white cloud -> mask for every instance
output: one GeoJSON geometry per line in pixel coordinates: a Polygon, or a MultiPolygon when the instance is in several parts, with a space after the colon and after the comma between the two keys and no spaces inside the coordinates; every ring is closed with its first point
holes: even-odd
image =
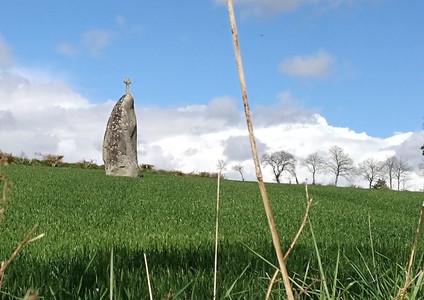
{"type": "Polygon", "coordinates": [[[116,22],[121,30],[125,28],[126,22],[125,18],[123,17],[125,16],[119,15],[118,15],[115,20],[116,20],[116,22]]]}
{"type": "Polygon", "coordinates": [[[143,32],[143,29],[141,25],[140,24],[128,22],[126,18],[122,15],[117,15],[115,19],[115,21],[118,27],[118,30],[120,34],[122,33],[129,34],[127,33],[134,34],[139,34],[143,32]]]}
{"type": "Polygon", "coordinates": [[[122,15],[118,15],[115,19],[116,29],[112,30],[98,29],[91,29],[87,30],[81,34],[79,41],[70,42],[68,41],[61,41],[56,45],[55,50],[59,53],[66,56],[71,57],[87,53],[94,58],[98,58],[102,56],[109,45],[122,34],[139,34],[142,30],[141,26],[137,24],[127,24],[126,19],[122,15]]]}
{"type": "Polygon", "coordinates": [[[329,73],[334,62],[333,57],[327,52],[323,50],[319,50],[318,52],[312,55],[301,55],[286,59],[281,63],[279,68],[281,72],[290,75],[294,76],[307,77],[321,77],[329,73]]]}
{"type": "Polygon", "coordinates": [[[280,93],[277,97],[277,104],[270,106],[264,106],[258,105],[253,109],[252,114],[253,119],[255,123],[260,126],[267,126],[284,123],[296,122],[305,123],[315,122],[316,120],[315,113],[317,112],[314,110],[305,108],[300,106],[293,97],[290,92],[286,91],[280,93]]]}
{"type": "Polygon", "coordinates": [[[105,50],[111,43],[116,36],[116,32],[114,31],[99,29],[92,29],[88,30],[82,34],[79,42],[73,43],[67,41],[63,41],[57,44],[55,50],[59,53],[66,56],[72,57],[78,54],[83,53],[87,53],[94,58],[98,58],[102,56],[105,50]]]}
{"type": "MultiPolygon", "coordinates": [[[[84,159],[95,159],[97,163],[102,163],[102,145],[104,132],[108,118],[116,99],[94,104],[78,93],[64,81],[42,71],[14,67],[6,69],[0,67],[0,150],[19,155],[22,151],[32,158],[35,152],[63,154],[66,161],[74,162],[84,159]]],[[[242,163],[245,167],[245,177],[249,180],[255,180],[255,173],[251,158],[246,126],[242,109],[237,106],[235,100],[229,97],[217,97],[204,104],[195,104],[184,107],[140,107],[135,103],[138,122],[138,138],[139,162],[152,164],[159,168],[181,170],[186,172],[197,171],[215,171],[217,159],[224,158],[229,164],[242,163]]],[[[398,133],[391,137],[383,139],[369,136],[365,133],[358,133],[348,128],[334,127],[327,123],[324,117],[315,111],[301,107],[288,91],[280,93],[275,104],[252,107],[252,115],[257,145],[261,156],[266,151],[287,150],[300,159],[315,151],[327,151],[333,144],[342,147],[357,163],[371,156],[381,159],[394,155],[401,156],[409,161],[412,167],[416,167],[421,160],[419,148],[423,140],[423,133],[398,133]]],[[[422,188],[422,180],[412,174],[407,186],[410,190],[422,188]]],[[[316,180],[321,183],[332,183],[332,177],[321,175],[316,180]]],[[[264,179],[273,182],[272,172],[268,169],[264,169],[264,179]]],[[[311,176],[305,170],[299,169],[298,174],[300,180],[311,176]]],[[[229,166],[227,175],[231,178],[240,179],[239,174],[232,171],[229,166]]],[[[283,181],[289,181],[288,177],[284,175],[283,181]]],[[[356,184],[367,184],[358,180],[356,184]]]]}
{"type": "Polygon", "coordinates": [[[89,51],[89,53],[95,57],[101,56],[104,50],[111,42],[115,36],[115,32],[106,30],[98,29],[92,29],[94,30],[89,30],[84,33],[82,37],[82,43],[85,48],[89,51]]]}
{"type": "Polygon", "coordinates": [[[25,69],[16,69],[3,72],[3,76],[0,79],[0,109],[8,109],[15,113],[24,114],[31,114],[34,110],[39,111],[43,111],[47,108],[60,108],[65,109],[89,107],[89,102],[80,95],[72,90],[68,85],[60,80],[55,79],[47,73],[25,69]]]}
{"type": "Polygon", "coordinates": [[[75,46],[69,43],[65,42],[61,42],[56,46],[56,50],[60,53],[66,56],[75,56],[77,53],[78,52],[75,46]]]}
{"type": "MultiPolygon", "coordinates": [[[[246,16],[247,15],[274,15],[283,12],[292,11],[302,6],[308,5],[313,5],[318,8],[324,10],[333,9],[338,7],[342,5],[347,5],[351,6],[362,2],[367,3],[374,3],[382,0],[233,0],[234,5],[241,8],[242,15],[246,16]]],[[[218,5],[226,5],[227,0],[214,0],[214,3],[218,5]]]]}
{"type": "Polygon", "coordinates": [[[96,141],[103,135],[104,120],[110,112],[113,102],[106,102],[102,104],[94,105],[90,104],[88,100],[74,91],[71,87],[61,80],[55,79],[49,74],[42,71],[14,67],[7,70],[0,70],[0,147],[3,151],[12,152],[18,155],[23,151],[29,156],[33,157],[35,152],[50,153],[64,153],[67,160],[74,161],[95,156],[98,158],[101,148],[101,142],[96,141]]]}
{"type": "MultiPolygon", "coordinates": [[[[72,90],[66,83],[54,81],[42,83],[10,73],[9,83],[15,83],[7,90],[1,83],[5,78],[0,79],[0,149],[18,155],[23,151],[29,156],[33,156],[35,152],[64,154],[66,161],[77,161],[83,159],[95,159],[97,163],[102,163],[101,153],[103,136],[107,120],[115,101],[110,100],[99,104],[93,104],[72,90]]],[[[224,158],[231,164],[238,163],[245,165],[245,176],[249,181],[255,178],[254,169],[251,161],[249,143],[242,111],[236,108],[235,101],[228,97],[218,97],[203,105],[194,105],[181,108],[138,108],[136,98],[136,110],[138,119],[139,163],[150,163],[159,168],[181,170],[186,172],[197,171],[214,171],[217,159],[224,158]]],[[[289,102],[287,93],[283,93],[276,105],[264,106],[253,110],[256,139],[260,155],[267,151],[287,150],[300,159],[315,151],[327,151],[333,144],[342,147],[357,162],[372,156],[382,160],[391,155],[402,156],[415,166],[419,163],[420,157],[419,148],[423,139],[422,133],[399,133],[392,137],[382,139],[369,136],[365,133],[358,133],[349,129],[331,126],[318,114],[295,105],[292,98],[289,102]],[[277,112],[270,122],[264,122],[273,110],[277,112]],[[284,112],[283,104],[289,109],[284,112]],[[280,111],[281,118],[277,119],[280,111]]],[[[412,175],[408,188],[417,189],[422,187],[418,177],[412,175]]],[[[270,169],[264,169],[264,178],[268,181],[274,181],[270,169]]],[[[324,183],[332,183],[331,176],[318,176],[318,181],[324,183]]],[[[301,180],[311,176],[304,170],[299,168],[298,175],[301,180]]],[[[239,179],[239,174],[228,170],[228,176],[239,179]]],[[[289,180],[287,175],[282,181],[289,180]]]]}
{"type": "MultiPolygon", "coordinates": [[[[236,162],[244,161],[249,160],[252,156],[249,136],[247,134],[243,135],[231,136],[226,140],[222,142],[223,150],[223,154],[225,159],[229,161],[236,162]]],[[[266,144],[261,142],[257,137],[255,142],[258,153],[264,153],[266,150],[266,144]]]]}
{"type": "MultiPolygon", "coordinates": [[[[261,15],[262,14],[272,14],[283,11],[288,11],[292,10],[305,3],[317,2],[314,0],[233,0],[234,5],[239,5],[243,9],[244,13],[251,14],[261,15]]],[[[215,4],[224,5],[226,2],[226,0],[215,0],[215,4]]]]}

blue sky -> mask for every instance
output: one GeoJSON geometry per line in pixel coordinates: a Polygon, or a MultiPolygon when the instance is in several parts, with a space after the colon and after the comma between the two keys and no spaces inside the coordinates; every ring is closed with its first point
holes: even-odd
{"type": "MultiPolygon", "coordinates": [[[[298,104],[319,111],[331,125],[346,127],[380,137],[386,137],[394,132],[420,129],[423,121],[424,103],[424,36],[422,32],[422,16],[424,9],[422,1],[356,1],[265,1],[274,11],[252,12],[260,1],[235,1],[240,39],[250,99],[252,106],[277,102],[278,93],[288,90],[298,104]],[[321,52],[328,60],[316,74],[288,74],[281,70],[281,63],[296,57],[317,59],[321,52]],[[294,9],[284,10],[284,2],[299,3],[294,9]]],[[[177,1],[35,1],[8,1],[3,3],[0,13],[0,33],[10,48],[17,64],[48,70],[52,75],[65,79],[78,92],[94,102],[118,98],[123,90],[122,79],[128,75],[133,83],[131,89],[136,101],[145,106],[155,105],[164,107],[176,105],[206,103],[213,97],[225,95],[238,97],[239,93],[231,42],[226,7],[212,0],[188,1],[177,1]]]]}
{"type": "MultiPolygon", "coordinates": [[[[79,1],[28,1],[3,1],[0,7],[0,149],[14,153],[53,152],[64,153],[67,160],[94,158],[101,163],[101,147],[105,124],[114,104],[125,91],[123,80],[127,75],[132,80],[131,92],[135,99],[139,126],[139,160],[165,168],[182,169],[188,171],[210,169],[220,157],[237,162],[247,162],[244,151],[236,148],[246,134],[237,74],[225,0],[177,1],[79,1]]],[[[373,155],[383,159],[389,155],[401,155],[409,159],[415,169],[421,157],[417,147],[423,143],[424,99],[424,45],[423,24],[424,2],[416,0],[406,2],[390,0],[234,0],[237,23],[249,98],[262,151],[289,150],[302,157],[316,150],[324,151],[334,144],[342,145],[357,162],[373,155]]]]}

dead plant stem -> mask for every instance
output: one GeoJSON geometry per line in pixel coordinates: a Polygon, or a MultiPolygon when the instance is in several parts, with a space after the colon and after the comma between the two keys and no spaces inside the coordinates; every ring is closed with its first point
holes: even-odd
{"type": "Polygon", "coordinates": [[[152,290],[151,286],[150,277],[148,266],[146,253],[144,253],[144,261],[146,270],[146,274],[148,286],[149,294],[149,299],[152,300],[153,300],[152,290]]]}
{"type": "Polygon", "coordinates": [[[4,216],[5,210],[5,208],[7,204],[7,195],[10,189],[10,185],[5,176],[0,174],[0,182],[3,181],[3,185],[2,196],[0,200],[0,224],[4,216]]]}
{"type": "MultiPolygon", "coordinates": [[[[304,216],[300,226],[290,246],[284,256],[285,261],[286,260],[297,241],[303,229],[307,222],[309,213],[311,207],[312,201],[309,196],[307,183],[305,183],[306,203],[306,207],[304,216]]],[[[268,299],[277,276],[280,270],[278,269],[277,268],[270,282],[268,289],[267,294],[265,299],[268,299]]]]}
{"type": "Polygon", "coordinates": [[[217,191],[216,206],[216,210],[215,231],[215,239],[214,260],[214,270],[213,291],[213,299],[215,300],[217,296],[217,277],[218,257],[218,243],[219,223],[219,211],[220,189],[220,185],[221,169],[218,174],[217,183],[217,191]]]}
{"type": "Polygon", "coordinates": [[[271,294],[272,289],[275,282],[277,278],[277,276],[280,271],[281,270],[277,269],[276,270],[273,276],[270,281],[266,295],[265,300],[268,300],[271,294]]]}
{"type": "Polygon", "coordinates": [[[0,269],[0,289],[1,289],[5,275],[5,271],[10,264],[24,245],[27,244],[30,240],[34,240],[35,239],[30,239],[32,234],[36,230],[37,226],[38,225],[35,225],[28,232],[20,242],[8,259],[4,262],[2,262],[0,269]]]}
{"type": "Polygon", "coordinates": [[[312,204],[312,200],[309,196],[307,183],[305,183],[306,203],[306,207],[304,216],[297,232],[293,240],[284,256],[285,261],[286,260],[297,241],[303,229],[307,222],[310,209],[312,204]]]}
{"type": "Polygon", "coordinates": [[[422,219],[424,208],[424,202],[423,202],[420,208],[417,226],[415,234],[414,240],[411,251],[410,258],[407,268],[405,280],[405,283],[403,287],[399,292],[398,296],[394,298],[404,300],[405,298],[406,292],[410,284],[410,280],[412,268],[413,264],[419,236],[421,228],[422,219]]]}
{"type": "Polygon", "coordinates": [[[251,148],[259,187],[263,201],[265,211],[271,233],[274,246],[279,263],[279,266],[282,274],[287,296],[289,300],[295,299],[294,297],[285,261],[273,216],[267,191],[263,179],[262,173],[258,156],[251,118],[244,75],[238,39],[236,24],[232,0],[227,0],[227,6],[230,22],[231,29],[236,61],[239,78],[240,86],[244,107],[246,119],[249,135],[251,148]]]}

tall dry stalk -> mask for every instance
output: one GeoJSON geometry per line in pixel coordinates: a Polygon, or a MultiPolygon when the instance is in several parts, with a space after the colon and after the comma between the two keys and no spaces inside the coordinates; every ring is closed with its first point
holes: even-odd
{"type": "Polygon", "coordinates": [[[278,274],[281,271],[278,269],[277,268],[274,274],[270,280],[270,281],[265,298],[265,300],[268,300],[270,298],[273,286],[277,278],[278,274]]]}
{"type": "Polygon", "coordinates": [[[286,293],[289,300],[295,299],[292,290],[288,273],[276,227],[271,208],[267,191],[264,183],[258,155],[256,145],[253,129],[253,125],[251,119],[246,87],[240,51],[235,18],[232,0],[227,0],[227,6],[230,22],[231,29],[236,61],[239,78],[240,87],[245,111],[245,115],[248,129],[252,154],[255,166],[255,169],[260,191],[263,201],[264,207],[272,237],[273,243],[279,263],[280,270],[282,274],[286,293]]]}
{"type": "Polygon", "coordinates": [[[5,271],[10,264],[14,259],[23,246],[27,244],[35,241],[43,237],[44,235],[45,234],[41,234],[33,238],[31,238],[31,237],[35,231],[38,226],[36,224],[32,229],[28,231],[28,232],[20,242],[8,259],[4,262],[1,263],[0,272],[0,288],[1,290],[2,286],[5,276],[5,271]]]}
{"type": "Polygon", "coordinates": [[[109,288],[110,286],[109,293],[109,299],[112,300],[113,300],[114,290],[114,258],[113,247],[111,248],[110,263],[109,281],[109,288]]]}
{"type": "Polygon", "coordinates": [[[399,299],[404,300],[405,298],[406,292],[411,282],[410,278],[416,250],[418,242],[419,235],[421,230],[422,219],[424,210],[424,201],[420,207],[418,221],[414,239],[411,251],[410,258],[407,268],[405,280],[405,283],[402,289],[401,288],[398,294],[394,299],[399,299]]]}
{"type": "Polygon", "coordinates": [[[219,213],[220,191],[220,180],[222,173],[225,169],[226,168],[226,164],[223,160],[219,160],[217,164],[218,171],[217,186],[216,210],[215,227],[215,240],[214,261],[214,269],[213,290],[213,299],[215,300],[217,296],[217,278],[218,256],[218,245],[219,223],[219,213]]]}
{"type": "Polygon", "coordinates": [[[0,182],[3,182],[3,186],[2,193],[0,200],[0,225],[3,219],[7,202],[7,195],[10,189],[10,187],[9,183],[4,175],[0,174],[0,182]]]}
{"type": "Polygon", "coordinates": [[[148,266],[146,253],[144,253],[144,261],[146,270],[147,284],[148,282],[149,299],[152,300],[153,300],[152,290],[151,286],[149,270],[148,266]]]}
{"type": "MultiPolygon", "coordinates": [[[[36,224],[23,238],[10,256],[6,261],[0,261],[0,290],[1,290],[5,276],[5,272],[7,268],[11,263],[17,255],[22,248],[27,244],[35,241],[43,237],[45,234],[41,234],[35,237],[31,238],[37,227],[36,224]]],[[[0,223],[4,215],[5,208],[7,201],[7,195],[10,190],[10,185],[6,179],[5,175],[0,174],[0,182],[3,182],[3,188],[2,195],[0,201],[0,223]]],[[[36,298],[26,298],[24,299],[38,299],[36,298]]]]}
{"type": "MultiPolygon", "coordinates": [[[[306,203],[305,213],[301,223],[297,232],[284,256],[284,260],[286,260],[297,241],[303,229],[307,222],[310,209],[312,205],[312,200],[309,196],[308,187],[307,183],[305,183],[306,203]]],[[[280,271],[281,270],[277,269],[276,270],[273,276],[270,281],[265,299],[269,299],[274,284],[276,280],[277,276],[280,271]]]]}

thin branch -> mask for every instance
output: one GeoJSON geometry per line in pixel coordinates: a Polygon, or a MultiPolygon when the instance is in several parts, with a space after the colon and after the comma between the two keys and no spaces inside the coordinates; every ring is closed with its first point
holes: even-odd
{"type": "Polygon", "coordinates": [[[239,78],[240,87],[244,106],[246,119],[249,135],[251,148],[259,187],[263,201],[265,212],[268,220],[268,224],[270,229],[274,246],[283,278],[284,285],[286,290],[287,298],[291,300],[295,299],[291,285],[289,276],[280,243],[270,204],[269,199],[263,179],[260,163],[258,156],[251,118],[243,69],[238,39],[236,24],[234,13],[232,0],[227,0],[227,6],[230,22],[231,29],[236,61],[239,78]]]}

